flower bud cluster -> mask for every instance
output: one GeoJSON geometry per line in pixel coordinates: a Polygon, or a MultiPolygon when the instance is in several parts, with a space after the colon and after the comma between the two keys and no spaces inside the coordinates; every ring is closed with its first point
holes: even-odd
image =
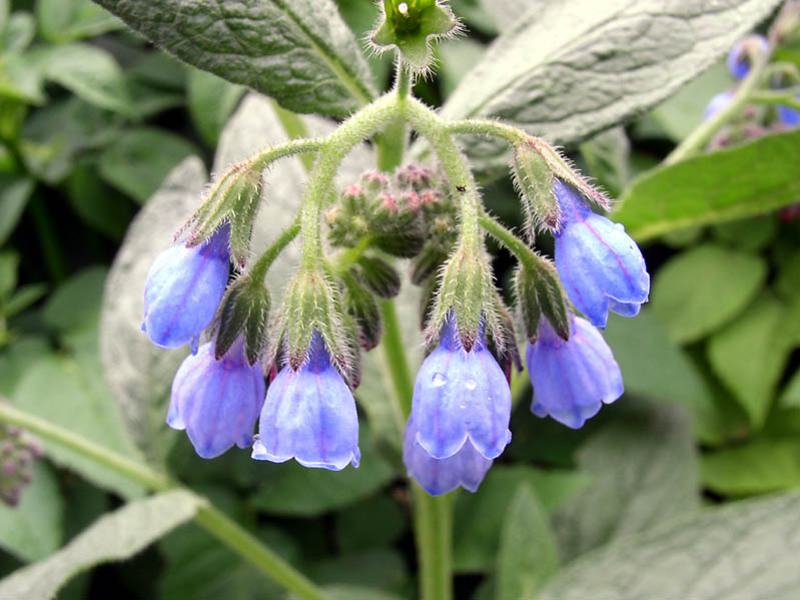
{"type": "Polygon", "coordinates": [[[24,487],[30,484],[33,476],[32,471],[33,461],[42,457],[42,450],[38,443],[23,431],[16,427],[0,424],[0,500],[7,505],[13,507],[19,504],[24,487]]]}

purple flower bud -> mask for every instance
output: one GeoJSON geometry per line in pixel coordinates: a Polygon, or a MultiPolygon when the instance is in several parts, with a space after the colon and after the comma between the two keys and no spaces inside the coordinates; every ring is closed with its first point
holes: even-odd
{"type": "Polygon", "coordinates": [[[534,390],[532,410],[535,415],[541,417],[549,416],[574,429],[582,427],[586,420],[598,413],[603,403],[608,404],[620,397],[624,391],[621,373],[610,349],[599,331],[584,319],[571,315],[571,337],[565,342],[553,329],[546,319],[541,320],[538,339],[527,346],[526,363],[534,390]]]}
{"type": "Polygon", "coordinates": [[[571,301],[593,324],[601,328],[605,327],[609,309],[624,316],[634,316],[639,313],[640,305],[649,299],[650,279],[641,251],[631,237],[627,235],[623,226],[593,212],[573,188],[559,180],[555,180],[554,187],[562,213],[562,228],[555,233],[555,257],[556,267],[565,289],[571,301]]]}
{"type": "Polygon", "coordinates": [[[751,35],[735,44],[731,49],[728,55],[726,63],[732,75],[737,79],[744,79],[750,71],[751,65],[751,56],[759,54],[765,54],[768,50],[768,42],[762,35],[751,35]]]}
{"type": "Polygon", "coordinates": [[[229,227],[227,224],[220,227],[204,245],[188,247],[182,242],[161,253],[154,262],[148,274],[145,290],[144,317],[142,328],[154,344],[167,348],[179,347],[191,341],[195,344],[202,331],[211,323],[224,292],[229,272],[229,227]]]}
{"type": "Polygon", "coordinates": [[[417,441],[418,430],[412,416],[408,421],[404,437],[403,454],[409,477],[413,477],[425,491],[434,496],[445,494],[460,486],[472,492],[476,491],[493,461],[485,458],[478,452],[469,440],[452,456],[442,459],[433,458],[417,441]]]}
{"type": "Polygon", "coordinates": [[[454,456],[469,443],[484,458],[490,460],[498,457],[510,440],[511,434],[508,428],[511,408],[511,394],[505,375],[487,347],[482,324],[479,330],[477,339],[470,350],[466,351],[462,345],[452,313],[442,327],[439,346],[425,359],[417,375],[413,397],[412,416],[417,428],[416,441],[422,449],[434,459],[445,459],[454,456]]]}
{"type": "Polygon", "coordinates": [[[270,384],[259,422],[259,438],[253,446],[252,458],[280,463],[293,458],[303,466],[341,471],[349,463],[357,467],[360,460],[360,451],[358,447],[358,419],[353,395],[340,374],[332,364],[330,354],[319,332],[315,328],[305,361],[295,371],[287,364],[270,384]]]}
{"type": "MultiPolygon", "coordinates": [[[[780,123],[787,127],[797,127],[800,123],[800,112],[797,110],[784,105],[778,105],[777,110],[780,123]]],[[[800,100],[800,96],[797,96],[798,100],[800,100]]]]}
{"type": "Polygon", "coordinates": [[[709,120],[726,107],[732,100],[734,94],[732,90],[727,90],[714,95],[707,105],[703,115],[703,120],[709,120]]]}
{"type": "Polygon", "coordinates": [[[264,399],[265,389],[264,379],[259,365],[251,366],[246,357],[243,338],[240,336],[220,360],[214,360],[214,342],[202,345],[197,354],[188,356],[181,365],[173,381],[171,400],[167,418],[168,426],[178,430],[185,429],[198,455],[204,458],[215,458],[236,444],[241,448],[249,447],[253,440],[253,429],[264,399]]]}

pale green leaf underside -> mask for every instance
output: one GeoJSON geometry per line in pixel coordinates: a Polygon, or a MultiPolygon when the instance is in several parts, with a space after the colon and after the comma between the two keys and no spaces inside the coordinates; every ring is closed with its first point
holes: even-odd
{"type": "Polygon", "coordinates": [[[142,500],[136,501],[102,517],[63,548],[45,560],[19,570],[0,582],[0,598],[34,600],[50,600],[62,585],[74,575],[102,562],[129,558],[175,527],[193,518],[200,506],[197,497],[186,491],[171,491],[142,500]]]}
{"type": "Polygon", "coordinates": [[[752,600],[758,598],[773,600],[795,600],[800,584],[800,569],[796,568],[800,544],[800,494],[794,493],[733,504],[720,508],[709,509],[679,524],[671,523],[625,539],[587,555],[559,573],[538,600],[676,600],[752,600]]]}
{"type": "Polygon", "coordinates": [[[293,111],[345,115],[369,101],[375,94],[370,70],[352,33],[340,18],[336,5],[332,0],[218,0],[214,2],[199,0],[94,0],[99,4],[118,16],[157,45],[190,64],[273,97],[285,107],[293,111]]]}

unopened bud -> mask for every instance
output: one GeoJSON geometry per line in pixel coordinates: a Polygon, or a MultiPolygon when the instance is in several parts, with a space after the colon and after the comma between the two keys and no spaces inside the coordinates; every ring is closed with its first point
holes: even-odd
{"type": "Polygon", "coordinates": [[[520,264],[515,275],[514,286],[517,303],[528,340],[535,341],[538,335],[539,324],[542,316],[548,319],[554,330],[565,340],[569,339],[570,334],[569,315],[563,289],[555,267],[547,260],[537,255],[535,265],[528,265],[520,264]]]}
{"type": "Polygon", "coordinates": [[[514,179],[515,184],[522,196],[524,210],[526,218],[526,232],[532,241],[535,236],[535,229],[540,224],[552,230],[557,229],[560,221],[559,205],[553,190],[553,174],[549,166],[538,150],[528,143],[521,143],[515,149],[515,154],[513,163],[514,179]]]}
{"type": "Polygon", "coordinates": [[[234,281],[229,287],[222,301],[218,319],[217,334],[214,349],[215,359],[220,360],[240,335],[244,337],[245,353],[251,366],[257,362],[267,342],[267,330],[270,305],[270,295],[263,283],[263,277],[245,273],[234,281]]]}
{"type": "Polygon", "coordinates": [[[376,295],[386,299],[395,297],[399,292],[401,284],[400,277],[396,270],[388,263],[380,258],[362,255],[357,262],[359,275],[366,286],[376,295]]]}
{"type": "Polygon", "coordinates": [[[370,350],[376,346],[380,340],[382,329],[380,313],[376,300],[370,292],[362,286],[351,272],[347,272],[342,275],[341,279],[344,286],[343,303],[347,311],[354,319],[358,334],[359,344],[365,350],[370,350]]]}

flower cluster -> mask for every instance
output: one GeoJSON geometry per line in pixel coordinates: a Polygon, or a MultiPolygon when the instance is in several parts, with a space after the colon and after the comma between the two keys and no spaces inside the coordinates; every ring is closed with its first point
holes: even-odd
{"type": "Polygon", "coordinates": [[[23,431],[16,427],[0,424],[0,502],[13,507],[19,504],[24,487],[31,483],[33,475],[32,470],[33,461],[42,456],[42,451],[38,443],[23,431]]]}
{"type": "MultiPolygon", "coordinates": [[[[522,368],[513,318],[495,287],[490,262],[480,235],[464,233],[459,206],[464,189],[437,169],[409,163],[390,174],[368,172],[342,192],[325,217],[332,254],[306,260],[286,286],[280,306],[272,317],[264,276],[276,252],[270,249],[253,264],[244,265],[232,250],[232,238],[239,239],[239,256],[248,256],[240,241],[252,225],[221,217],[226,206],[239,206],[224,191],[258,180],[237,166],[212,193],[212,206],[204,204],[187,239],[164,252],[155,261],[146,283],[143,331],[159,346],[176,347],[190,342],[192,350],[175,376],[167,422],[174,429],[185,430],[199,457],[215,458],[235,445],[251,449],[252,459],[281,463],[293,459],[303,466],[337,471],[360,463],[359,420],[354,394],[360,379],[359,354],[379,344],[382,328],[377,299],[396,296],[402,281],[390,257],[411,258],[410,279],[424,290],[420,322],[430,351],[417,374],[401,452],[408,474],[433,496],[461,487],[474,492],[493,463],[511,441],[511,368],[522,368]],[[242,270],[229,285],[231,260],[242,270]]],[[[609,205],[602,194],[590,186],[551,148],[539,140],[517,148],[515,169],[533,228],[549,232],[555,240],[554,262],[537,254],[522,241],[510,244],[520,262],[514,282],[518,313],[528,339],[525,360],[534,390],[532,412],[576,429],[624,392],[620,370],[600,332],[606,325],[609,311],[633,317],[648,298],[650,281],[641,252],[622,227],[592,209],[609,205]]],[[[497,239],[513,235],[498,225],[497,239]]]]}

